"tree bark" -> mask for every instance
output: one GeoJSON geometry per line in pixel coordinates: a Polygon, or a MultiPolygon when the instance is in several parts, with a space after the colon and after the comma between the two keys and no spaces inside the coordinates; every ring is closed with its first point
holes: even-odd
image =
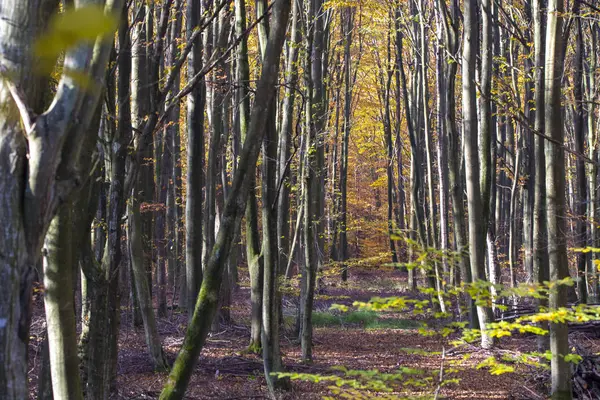
{"type": "Polygon", "coordinates": [[[293,1],[292,5],[291,39],[287,47],[287,54],[285,76],[285,87],[283,96],[282,115],[280,128],[278,154],[278,170],[276,180],[280,188],[277,200],[277,237],[279,252],[279,265],[282,269],[287,263],[289,257],[290,243],[290,226],[289,222],[290,216],[290,171],[288,160],[290,158],[294,117],[294,107],[296,95],[296,88],[298,81],[298,70],[297,65],[299,48],[301,39],[300,8],[298,1],[293,1]]]}
{"type": "MultiPolygon", "coordinates": [[[[535,162],[533,228],[533,262],[534,282],[541,284],[549,280],[549,265],[547,243],[546,187],[545,154],[545,139],[540,135],[535,135],[534,142],[534,158],[535,162]]],[[[532,6],[534,29],[535,69],[535,113],[534,128],[537,133],[545,134],[544,104],[545,84],[544,80],[545,46],[545,0],[534,0],[532,6]]],[[[546,351],[549,347],[548,337],[541,335],[538,339],[538,351],[546,351]]],[[[548,303],[547,299],[540,299],[539,307],[547,307],[548,303]]],[[[547,324],[542,324],[542,328],[548,328],[547,324]]]]}
{"type": "Polygon", "coordinates": [[[260,79],[257,86],[256,99],[253,105],[248,132],[233,181],[228,199],[225,205],[220,226],[215,245],[205,269],[202,285],[192,320],[188,327],[182,348],[160,397],[162,399],[182,399],[198,356],[206,339],[211,321],[216,311],[221,280],[236,231],[239,226],[247,201],[249,189],[249,176],[254,173],[259,147],[263,137],[266,123],[264,116],[274,96],[274,87],[278,78],[279,60],[287,26],[291,2],[287,0],[276,0],[273,7],[269,38],[260,79]]]}
{"type": "MultiPolygon", "coordinates": [[[[0,29],[3,33],[0,38],[2,57],[0,68],[12,78],[3,80],[0,92],[0,102],[5,111],[0,119],[0,217],[4,227],[0,233],[0,277],[6,286],[0,298],[0,346],[7,351],[0,352],[0,399],[22,399],[27,397],[26,359],[30,312],[30,301],[33,270],[40,257],[40,251],[45,234],[60,205],[79,184],[79,177],[74,173],[79,153],[87,136],[86,130],[99,97],[99,91],[85,91],[71,73],[63,75],[50,108],[33,120],[36,114],[44,111],[43,96],[48,78],[34,73],[34,65],[38,62],[33,55],[33,41],[40,36],[51,14],[57,9],[58,1],[9,1],[1,7],[0,29]],[[27,21],[16,25],[14,21],[27,21]]],[[[66,50],[64,60],[72,72],[90,75],[93,82],[102,83],[110,46],[98,40],[96,52],[92,53],[93,44],[66,50]]],[[[121,9],[119,1],[110,1],[106,8],[108,12],[121,9]]]]}
{"type": "MultiPolygon", "coordinates": [[[[465,2],[462,64],[463,76],[462,88],[463,96],[463,126],[465,145],[465,164],[469,229],[469,245],[472,281],[476,283],[481,280],[485,280],[485,258],[487,226],[481,218],[485,215],[480,184],[480,165],[479,161],[475,82],[475,73],[478,36],[477,1],[473,0],[467,0],[465,2]]],[[[490,349],[494,344],[493,338],[486,332],[486,324],[491,323],[493,319],[491,308],[485,305],[477,305],[477,311],[481,333],[481,347],[490,349]]]]}
{"type": "Polygon", "coordinates": [[[57,398],[72,399],[83,399],[79,373],[79,360],[77,350],[77,339],[74,309],[74,296],[72,275],[74,270],[74,263],[72,246],[74,237],[72,226],[72,204],[69,200],[63,205],[51,224],[46,237],[45,245],[44,282],[45,292],[44,301],[46,314],[53,396],[57,398]]]}
{"type": "Polygon", "coordinates": [[[143,321],[146,343],[150,355],[157,371],[164,371],[168,370],[168,364],[165,358],[162,347],[156,324],[152,300],[144,265],[144,260],[142,234],[142,225],[139,203],[134,193],[129,206],[128,215],[128,229],[133,277],[136,292],[139,300],[141,316],[143,321]]]}
{"type": "MultiPolygon", "coordinates": [[[[577,7],[577,13],[578,17],[575,22],[576,28],[576,41],[574,82],[574,127],[575,151],[582,155],[585,154],[585,144],[586,140],[585,133],[584,86],[583,77],[584,49],[583,41],[584,39],[581,16],[579,16],[579,7],[577,7]]],[[[575,203],[574,212],[576,220],[575,232],[576,236],[575,246],[579,248],[584,248],[588,246],[587,235],[587,218],[586,213],[588,201],[587,190],[587,180],[585,163],[583,157],[577,157],[575,162],[576,164],[576,176],[577,198],[573,200],[575,203]]],[[[587,268],[588,252],[579,252],[577,255],[577,290],[580,304],[586,304],[588,299],[587,280],[586,272],[587,268]]]]}
{"type": "MultiPolygon", "coordinates": [[[[569,277],[567,255],[566,238],[565,163],[563,146],[547,141],[545,145],[546,199],[550,280],[554,282],[569,277]]],[[[564,5],[562,0],[548,0],[545,66],[545,134],[561,145],[564,141],[564,131],[561,102],[561,80],[564,68],[565,40],[562,35],[564,5]]],[[[563,357],[569,353],[568,334],[568,326],[564,323],[550,323],[550,349],[552,353],[551,366],[551,391],[553,400],[572,399],[570,367],[563,357]]],[[[567,305],[567,286],[559,285],[549,294],[549,307],[554,310],[567,305]]]]}
{"type": "Polygon", "coordinates": [[[348,272],[346,262],[348,255],[347,224],[347,186],[348,164],[348,145],[351,129],[352,74],[352,63],[350,51],[351,50],[354,21],[354,9],[351,7],[347,7],[341,12],[344,40],[344,103],[343,134],[340,167],[339,187],[340,195],[339,222],[338,221],[339,236],[338,261],[342,262],[342,281],[346,281],[348,277],[348,272]]]}
{"type": "MultiPolygon", "coordinates": [[[[202,237],[203,217],[204,155],[204,117],[205,95],[204,81],[201,81],[189,94],[187,100],[187,142],[186,213],[186,294],[187,302],[185,306],[188,312],[188,317],[191,321],[192,314],[198,295],[203,276],[202,267],[202,237]]],[[[200,36],[197,36],[193,43],[193,47],[188,56],[188,75],[190,79],[202,69],[202,42],[200,36]]],[[[189,0],[187,4],[186,30],[188,41],[198,23],[202,7],[200,0],[189,0]]]]}

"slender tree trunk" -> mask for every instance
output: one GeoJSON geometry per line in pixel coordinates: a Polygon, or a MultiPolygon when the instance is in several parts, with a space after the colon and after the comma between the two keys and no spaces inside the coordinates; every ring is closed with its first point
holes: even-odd
{"type": "Polygon", "coordinates": [[[348,145],[351,128],[352,74],[351,68],[352,64],[350,51],[352,44],[352,40],[354,21],[354,8],[348,7],[341,12],[342,17],[343,35],[345,39],[344,46],[344,91],[345,95],[344,106],[344,116],[342,146],[340,169],[339,189],[340,193],[339,228],[339,240],[338,259],[342,264],[342,281],[346,281],[348,277],[347,265],[345,263],[348,257],[347,224],[347,186],[348,164],[348,145]]]}
{"type": "Polygon", "coordinates": [[[283,98],[281,126],[279,136],[277,176],[276,181],[279,188],[279,194],[277,198],[277,239],[279,251],[279,268],[284,268],[288,261],[290,242],[290,228],[289,224],[290,216],[290,169],[288,161],[290,157],[294,117],[294,108],[298,78],[298,70],[297,65],[299,48],[301,40],[300,6],[298,1],[293,1],[292,7],[291,40],[288,44],[287,51],[285,78],[286,83],[283,98]]]}
{"type": "MultiPolygon", "coordinates": [[[[593,160],[598,160],[596,116],[596,104],[594,103],[596,90],[595,73],[597,66],[597,52],[593,50],[589,53],[589,59],[587,90],[588,110],[587,114],[588,136],[588,157],[593,160]]],[[[587,170],[589,193],[589,198],[587,210],[587,214],[589,217],[589,245],[592,247],[598,247],[598,201],[599,201],[597,180],[598,174],[598,168],[596,164],[588,163],[587,170]]],[[[594,260],[598,257],[596,253],[592,253],[588,261],[588,273],[587,278],[590,291],[590,302],[597,302],[599,293],[598,272],[594,265],[594,260]]],[[[597,49],[597,40],[598,26],[595,22],[590,24],[590,32],[591,40],[590,49],[597,49]]]]}
{"type": "MultiPolygon", "coordinates": [[[[447,88],[445,72],[445,66],[444,47],[443,39],[436,42],[436,67],[437,83],[436,87],[437,93],[437,107],[438,111],[437,120],[438,139],[437,144],[439,187],[440,232],[440,249],[445,253],[448,251],[449,245],[449,225],[448,221],[449,215],[448,168],[447,135],[446,121],[445,118],[447,111],[447,106],[445,94],[447,88]]],[[[445,290],[446,282],[453,282],[450,274],[448,260],[445,254],[442,260],[442,280],[440,284],[442,290],[445,290]]],[[[436,12],[437,16],[437,29],[442,35],[442,20],[444,16],[439,4],[437,4],[436,12]]]]}
{"type": "MultiPolygon", "coordinates": [[[[545,145],[546,191],[546,203],[548,227],[548,245],[550,280],[555,282],[569,276],[568,268],[566,240],[565,164],[563,147],[547,141],[545,145]]],[[[546,38],[545,71],[545,134],[560,144],[564,142],[564,131],[561,102],[561,83],[564,67],[565,40],[562,36],[564,5],[562,0],[548,0],[546,38]]],[[[572,399],[570,367],[564,356],[569,353],[568,334],[568,326],[564,323],[550,323],[550,349],[552,353],[551,366],[551,391],[553,400],[572,399]]],[[[559,285],[549,293],[549,307],[554,310],[567,305],[567,286],[559,285]]]]}
{"type": "Polygon", "coordinates": [[[164,371],[168,370],[168,364],[165,358],[157,328],[151,296],[144,266],[142,231],[142,224],[139,203],[134,194],[128,208],[128,235],[129,237],[133,279],[135,283],[135,288],[140,305],[140,310],[144,327],[146,343],[150,355],[154,364],[155,369],[159,371],[164,371]]]}
{"type": "MultiPolygon", "coordinates": [[[[475,82],[475,65],[478,42],[477,2],[473,0],[465,1],[463,44],[462,66],[463,76],[462,88],[463,96],[463,126],[465,145],[465,164],[469,229],[469,246],[471,266],[471,272],[473,283],[485,279],[485,255],[487,226],[480,216],[485,216],[480,184],[480,167],[478,149],[477,120],[475,82]]],[[[480,328],[482,333],[481,346],[485,348],[491,348],[494,344],[493,338],[486,332],[486,325],[494,320],[490,307],[481,305],[477,309],[480,328]]]]}
{"type": "MultiPolygon", "coordinates": [[[[493,166],[491,160],[492,120],[491,105],[492,67],[493,69],[492,54],[493,49],[492,42],[492,0],[480,0],[481,9],[480,13],[481,19],[481,61],[479,109],[479,126],[480,164],[481,162],[480,180],[481,202],[483,214],[479,218],[483,217],[483,225],[486,229],[489,216],[489,206],[491,194],[491,184],[492,170],[493,166]]],[[[471,50],[476,53],[477,46],[474,42],[475,47],[471,50]]],[[[465,20],[465,27],[468,25],[465,20]]]]}
{"type": "MultiPolygon", "coordinates": [[[[409,102],[407,85],[402,54],[403,48],[403,35],[399,29],[397,37],[397,46],[398,68],[400,69],[401,81],[405,110],[411,149],[411,210],[413,220],[411,230],[416,230],[416,238],[419,242],[423,250],[427,245],[426,232],[421,199],[423,194],[420,166],[420,156],[415,129],[411,117],[412,113],[409,102]]],[[[434,276],[427,271],[424,271],[427,277],[428,284],[432,288],[436,287],[434,276]]],[[[410,275],[411,271],[409,271],[409,285],[411,288],[415,286],[415,282],[410,275]]],[[[397,16],[400,10],[397,10],[397,16]]]]}
{"type": "MultiPolygon", "coordinates": [[[[261,348],[262,307],[263,287],[263,263],[258,225],[258,209],[255,188],[257,174],[253,173],[247,178],[251,180],[247,204],[245,210],[246,251],[250,276],[251,294],[251,335],[249,347],[250,352],[260,353],[261,348]]],[[[239,119],[241,141],[245,141],[250,120],[249,74],[247,39],[244,35],[237,49],[237,76],[239,87],[238,91],[239,119]]],[[[235,0],[236,22],[235,27],[237,35],[241,35],[246,29],[246,9],[245,0],[235,0]]]]}
{"type": "MultiPolygon", "coordinates": [[[[278,264],[279,256],[277,244],[277,208],[275,207],[277,191],[276,173],[277,167],[277,151],[278,143],[277,132],[271,124],[267,128],[263,139],[262,152],[262,187],[261,191],[262,197],[262,250],[264,273],[262,312],[262,333],[261,337],[264,372],[269,390],[274,397],[276,390],[289,388],[290,384],[288,379],[282,379],[270,374],[283,371],[279,339],[279,334],[281,303],[281,296],[279,288],[279,282],[280,268],[278,264]]],[[[274,100],[266,113],[275,113],[274,100]]],[[[269,115],[270,119],[275,117],[269,115]]]]}
{"type": "Polygon", "coordinates": [[[397,236],[394,225],[394,211],[396,200],[394,177],[394,158],[391,119],[391,84],[393,71],[391,64],[391,40],[390,35],[388,32],[387,45],[387,63],[384,70],[380,64],[380,100],[384,103],[383,112],[383,125],[385,137],[386,149],[386,167],[387,189],[387,222],[389,241],[389,245],[391,253],[392,263],[397,264],[398,258],[394,236],[397,236]]]}
{"type": "MultiPolygon", "coordinates": [[[[174,307],[175,288],[180,279],[180,240],[180,224],[182,217],[180,197],[181,193],[181,159],[180,126],[179,122],[180,114],[180,102],[176,102],[174,106],[168,111],[167,130],[169,130],[171,155],[171,168],[164,173],[170,175],[167,199],[167,221],[165,234],[168,253],[168,285],[173,291],[171,306],[174,307]]],[[[171,19],[172,19],[169,36],[168,61],[169,68],[173,69],[177,60],[180,56],[179,45],[182,28],[182,19],[181,0],[176,0],[174,4],[171,19]]],[[[167,99],[180,89],[180,74],[177,72],[172,85],[173,90],[167,99]]]]}
{"type": "MultiPolygon", "coordinates": [[[[196,85],[187,98],[187,154],[186,199],[186,289],[188,317],[191,320],[193,310],[195,305],[202,280],[202,243],[203,211],[204,161],[204,117],[205,95],[204,80],[196,85]]],[[[202,69],[202,42],[200,36],[198,35],[188,56],[188,75],[190,79],[202,69]]],[[[202,7],[201,0],[189,0],[187,4],[186,34],[189,39],[198,24],[202,7]]]]}
{"type": "Polygon", "coordinates": [[[256,99],[253,105],[248,132],[232,184],[230,194],[224,208],[215,246],[204,271],[204,277],[193,317],[187,331],[181,350],[161,395],[160,399],[182,399],[198,356],[203,346],[209,331],[209,327],[216,311],[222,273],[225,267],[235,234],[239,227],[249,192],[249,182],[248,177],[254,173],[259,147],[262,140],[266,124],[264,116],[273,98],[279,70],[279,60],[287,26],[291,2],[287,0],[276,0],[273,6],[272,13],[269,40],[265,54],[261,76],[256,89],[256,99]]]}
{"type": "MultiPolygon", "coordinates": [[[[575,21],[576,29],[576,44],[574,82],[574,128],[575,150],[581,155],[585,154],[585,121],[583,76],[584,50],[583,39],[584,41],[581,16],[575,21]]],[[[587,181],[585,163],[583,157],[577,157],[575,162],[576,164],[576,176],[577,198],[573,200],[575,204],[574,211],[576,220],[575,235],[576,239],[575,246],[579,248],[584,248],[588,246],[587,235],[587,219],[586,212],[588,200],[587,191],[587,181]]],[[[579,252],[577,255],[577,290],[580,303],[586,304],[588,299],[586,274],[588,254],[587,252],[579,252]]]]}
{"type": "MultiPolygon", "coordinates": [[[[492,101],[491,106],[490,147],[491,158],[490,178],[489,209],[488,214],[487,237],[488,262],[487,269],[489,280],[492,285],[499,284],[501,279],[501,272],[497,249],[497,229],[496,210],[498,199],[497,170],[498,160],[498,129],[499,123],[497,101],[492,101]]],[[[500,30],[498,22],[498,4],[494,4],[492,8],[492,26],[493,58],[497,57],[501,54],[500,43],[500,30]]],[[[492,286],[491,291],[493,298],[492,310],[497,311],[497,304],[500,300],[497,296],[497,290],[492,286]]],[[[492,75],[497,80],[500,75],[500,68],[498,62],[494,62],[492,75]]]]}
{"type": "MultiPolygon", "coordinates": [[[[460,134],[456,125],[456,104],[455,87],[456,83],[457,63],[448,63],[445,69],[445,75],[446,89],[444,94],[446,107],[444,118],[444,124],[448,134],[448,176],[450,193],[452,204],[452,212],[455,242],[455,250],[460,253],[459,264],[460,279],[465,283],[471,283],[470,261],[466,251],[467,244],[462,181],[460,171],[460,134]]],[[[459,9],[458,0],[453,0],[448,9],[444,1],[437,2],[444,12],[444,39],[449,52],[455,57],[459,58],[459,43],[458,39],[459,9]]],[[[471,297],[466,294],[465,299],[468,313],[471,317],[470,322],[471,328],[476,325],[473,311],[473,303],[471,297]]]]}

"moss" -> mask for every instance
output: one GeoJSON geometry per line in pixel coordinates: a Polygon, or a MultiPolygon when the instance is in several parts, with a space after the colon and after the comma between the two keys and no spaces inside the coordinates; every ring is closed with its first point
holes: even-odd
{"type": "Polygon", "coordinates": [[[260,355],[262,352],[262,348],[260,343],[256,342],[251,342],[247,349],[246,349],[245,353],[250,354],[255,354],[260,355]]]}
{"type": "Polygon", "coordinates": [[[312,321],[314,327],[325,327],[342,326],[369,329],[417,329],[420,325],[418,321],[408,319],[390,318],[382,318],[378,313],[371,311],[354,311],[352,312],[339,314],[330,312],[314,312],[312,321]]]}

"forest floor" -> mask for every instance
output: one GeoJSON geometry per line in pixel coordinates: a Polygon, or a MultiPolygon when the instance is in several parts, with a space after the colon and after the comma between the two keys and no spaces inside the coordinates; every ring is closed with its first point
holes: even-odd
{"type": "MultiPolygon", "coordinates": [[[[536,339],[532,336],[503,338],[495,351],[482,351],[473,346],[455,348],[446,345],[443,354],[441,338],[421,336],[418,329],[424,318],[411,312],[376,314],[369,312],[353,312],[342,314],[328,310],[333,303],[351,305],[353,301],[367,301],[374,296],[403,296],[406,285],[406,273],[378,268],[351,269],[349,281],[342,285],[337,276],[321,279],[315,303],[314,362],[310,365],[301,364],[300,349],[292,329],[296,305],[291,296],[283,296],[285,322],[281,338],[283,361],[288,372],[328,375],[341,375],[330,368],[343,366],[352,370],[377,370],[391,373],[403,367],[421,370],[417,375],[407,375],[404,385],[387,394],[396,398],[416,398],[437,393],[439,399],[543,399],[544,387],[540,384],[548,378],[537,368],[522,366],[516,367],[516,372],[493,376],[485,369],[476,369],[477,364],[491,356],[516,355],[523,351],[535,351],[536,339]],[[440,386],[440,369],[447,383],[440,386]],[[466,354],[472,355],[464,360],[466,354]]],[[[247,279],[241,270],[241,286],[236,290],[231,311],[233,322],[211,335],[199,359],[185,399],[268,399],[261,358],[246,351],[249,340],[249,292],[247,279]]],[[[123,312],[119,348],[117,387],[111,398],[118,399],[157,399],[167,374],[153,372],[150,360],[146,353],[143,328],[131,328],[130,314],[123,312]]],[[[173,361],[182,343],[185,330],[186,317],[175,309],[167,318],[159,320],[159,329],[168,358],[173,361]]],[[[313,382],[294,380],[292,391],[281,395],[281,399],[319,399],[324,396],[343,397],[330,389],[331,382],[313,382]]],[[[40,347],[33,340],[30,364],[32,391],[36,376],[40,347]]],[[[364,392],[366,398],[385,396],[374,392],[364,392]]],[[[39,315],[34,320],[34,328],[44,323],[39,315]]],[[[347,394],[349,398],[359,398],[359,394],[347,394]]]]}

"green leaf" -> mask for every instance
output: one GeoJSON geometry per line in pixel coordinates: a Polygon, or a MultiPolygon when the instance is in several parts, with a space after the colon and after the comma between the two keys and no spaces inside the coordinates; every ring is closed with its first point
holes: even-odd
{"type": "Polygon", "coordinates": [[[54,63],[62,52],[75,46],[83,42],[90,42],[95,41],[98,37],[102,37],[110,35],[114,33],[118,25],[118,19],[114,16],[105,14],[103,7],[96,5],[88,5],[78,8],[71,8],[64,12],[54,16],[50,22],[48,31],[35,43],[34,50],[35,55],[40,58],[45,65],[43,67],[53,67],[54,63]]]}

